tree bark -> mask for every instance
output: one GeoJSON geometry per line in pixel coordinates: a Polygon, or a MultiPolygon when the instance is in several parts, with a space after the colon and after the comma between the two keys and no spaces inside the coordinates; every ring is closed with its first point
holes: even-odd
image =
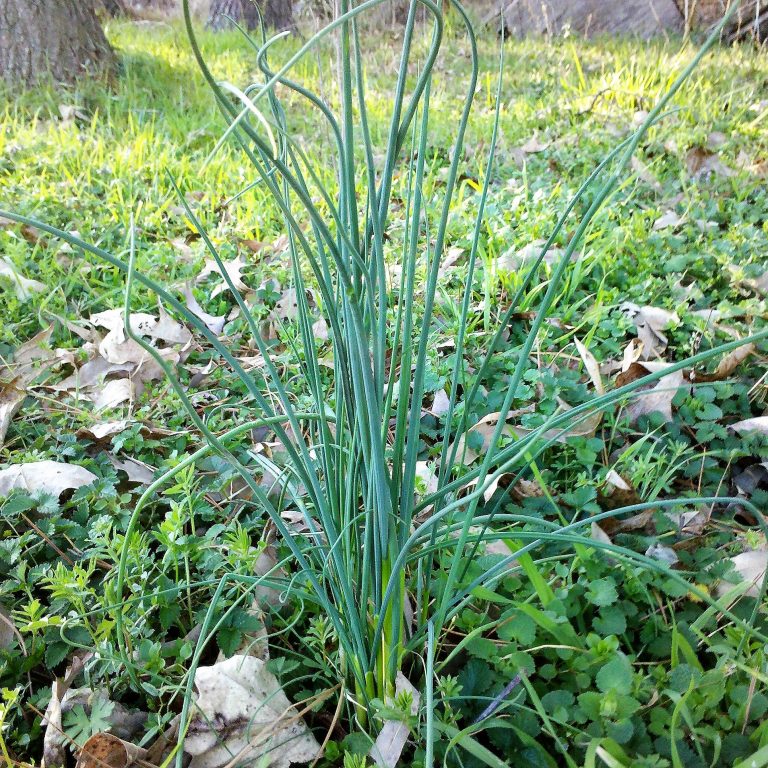
{"type": "Polygon", "coordinates": [[[59,82],[73,82],[84,74],[108,71],[114,64],[114,54],[104,35],[90,0],[0,0],[0,78],[14,84],[32,84],[48,76],[59,82]]]}
{"type": "Polygon", "coordinates": [[[97,16],[103,16],[104,15],[113,17],[125,15],[125,3],[121,0],[96,0],[95,8],[97,16]]]}
{"type": "Polygon", "coordinates": [[[126,9],[123,0],[100,0],[101,3],[106,14],[112,17],[121,16],[126,13],[126,9]]]}
{"type": "Polygon", "coordinates": [[[181,3],[174,0],[120,0],[125,3],[127,9],[138,14],[146,11],[151,12],[168,13],[172,13],[177,5],[180,7],[181,3]]]}
{"type": "Polygon", "coordinates": [[[504,7],[504,23],[508,32],[519,35],[540,34],[551,36],[560,34],[567,29],[575,33],[589,36],[605,34],[628,34],[646,38],[658,34],[680,32],[683,28],[682,15],[673,0],[623,0],[616,2],[605,0],[512,0],[504,7]]]}
{"type": "MultiPolygon", "coordinates": [[[[225,29],[231,26],[227,18],[228,17],[240,23],[249,30],[257,29],[258,25],[258,15],[255,4],[250,0],[212,0],[209,15],[208,27],[215,30],[225,29]]],[[[264,23],[268,28],[280,31],[294,28],[292,0],[268,0],[259,3],[264,19],[264,23]]]]}
{"type": "MultiPolygon", "coordinates": [[[[729,40],[753,37],[757,43],[768,39],[768,9],[764,0],[742,0],[724,31],[725,38],[729,40]]],[[[687,28],[701,28],[706,30],[719,22],[724,14],[733,4],[733,0],[676,0],[677,5],[684,16],[687,28]]]]}
{"type": "Polygon", "coordinates": [[[293,8],[292,0],[266,0],[265,4],[261,6],[266,26],[277,31],[285,31],[294,27],[293,8]]]}

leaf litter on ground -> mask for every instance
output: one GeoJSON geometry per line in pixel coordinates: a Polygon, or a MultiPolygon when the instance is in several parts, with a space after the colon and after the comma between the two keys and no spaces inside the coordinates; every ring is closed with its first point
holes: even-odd
{"type": "Polygon", "coordinates": [[[6,469],[0,471],[0,497],[8,496],[11,491],[17,490],[32,494],[44,493],[49,494],[58,498],[64,491],[76,489],[94,482],[98,478],[92,472],[78,465],[48,460],[13,465],[6,469]]]}
{"type": "Polygon", "coordinates": [[[18,270],[11,262],[4,258],[0,258],[0,277],[7,278],[12,284],[17,298],[21,301],[28,301],[34,294],[42,292],[46,290],[46,286],[39,281],[27,278],[18,271],[18,270]]]}
{"type": "Polygon", "coordinates": [[[184,744],[184,749],[192,758],[189,768],[221,768],[235,759],[239,765],[257,766],[266,763],[272,768],[289,768],[292,764],[309,762],[319,755],[320,746],[301,718],[295,706],[291,704],[274,675],[267,669],[267,661],[248,655],[235,655],[209,666],[200,666],[195,673],[194,713],[184,744]]]}
{"type": "Polygon", "coordinates": [[[668,339],[663,331],[673,324],[679,323],[679,317],[675,312],[652,306],[639,306],[631,302],[624,302],[619,308],[636,327],[638,336],[643,345],[640,357],[646,361],[657,357],[668,347],[668,339]]]}

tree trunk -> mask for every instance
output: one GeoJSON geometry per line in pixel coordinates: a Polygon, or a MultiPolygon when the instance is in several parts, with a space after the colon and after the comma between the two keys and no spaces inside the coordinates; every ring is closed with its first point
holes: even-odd
{"type": "Polygon", "coordinates": [[[0,0],[0,78],[12,83],[30,84],[49,76],[58,82],[73,82],[85,73],[101,72],[111,69],[114,63],[114,56],[101,28],[90,0],[0,0]]]}
{"type": "Polygon", "coordinates": [[[96,0],[97,3],[96,8],[98,13],[100,3],[105,14],[110,17],[116,17],[128,15],[128,8],[127,8],[124,0],[96,0]]]}
{"type": "Polygon", "coordinates": [[[266,3],[260,6],[264,15],[265,24],[269,28],[278,31],[284,31],[294,28],[293,9],[291,0],[266,0],[266,3]]]}
{"type": "MultiPolygon", "coordinates": [[[[768,38],[768,9],[764,0],[742,0],[726,28],[725,37],[729,40],[751,37],[760,43],[768,38]]],[[[718,23],[724,14],[733,5],[733,0],[676,0],[678,6],[685,19],[687,28],[695,28],[708,29],[718,23]]]]}
{"type": "Polygon", "coordinates": [[[113,17],[124,15],[126,10],[122,0],[100,0],[101,3],[106,14],[113,17]]]}
{"type": "Polygon", "coordinates": [[[176,5],[181,5],[181,2],[177,3],[173,0],[119,0],[125,3],[127,9],[137,14],[144,12],[157,12],[161,14],[172,14],[176,5]]]}
{"type": "MultiPolygon", "coordinates": [[[[227,18],[228,17],[245,26],[249,31],[258,28],[258,13],[252,0],[212,0],[210,8],[208,27],[215,30],[225,29],[231,26],[227,18]]],[[[269,28],[279,31],[292,29],[294,25],[292,4],[291,0],[267,0],[258,4],[264,16],[265,25],[269,28]]]]}
{"type": "Polygon", "coordinates": [[[609,0],[513,0],[505,5],[504,22],[508,32],[520,35],[532,34],[557,35],[567,30],[583,35],[626,34],[647,38],[657,34],[681,32],[683,28],[682,15],[673,0],[623,0],[616,2],[609,0]]]}

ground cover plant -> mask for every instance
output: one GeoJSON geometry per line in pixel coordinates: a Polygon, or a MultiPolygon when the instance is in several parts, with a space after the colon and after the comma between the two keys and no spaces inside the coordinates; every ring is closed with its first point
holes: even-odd
{"type": "Polygon", "coordinates": [[[409,24],[391,46],[365,47],[367,29],[340,25],[343,67],[337,94],[330,35],[289,76],[320,99],[281,80],[275,90],[215,85],[269,80],[302,44],[282,39],[261,53],[238,36],[200,39],[224,115],[238,120],[227,141],[180,27],[155,29],[150,57],[130,25],[110,30],[124,50],[123,91],[74,93],[71,105],[45,91],[8,103],[3,140],[3,199],[38,222],[3,219],[6,356],[5,414],[20,409],[3,445],[3,613],[15,629],[4,643],[3,745],[7,759],[64,759],[70,748],[107,729],[150,750],[151,763],[184,758],[174,745],[203,741],[204,765],[237,763],[233,741],[215,755],[204,737],[232,739],[232,724],[189,720],[194,683],[202,705],[206,670],[243,683],[226,658],[258,659],[275,676],[311,731],[274,728],[256,746],[279,766],[291,744],[312,755],[324,741],[323,765],[362,765],[380,731],[411,735],[402,764],[728,765],[765,754],[765,627],[760,575],[765,568],[764,293],[765,204],[764,59],[745,47],[716,52],[658,116],[652,110],[691,61],[696,49],[665,46],[506,43],[499,81],[499,40],[484,39],[477,83],[472,80],[472,47],[457,8],[441,30],[443,51],[429,69],[432,29],[409,24]],[[43,742],[43,720],[54,677],[63,712],[43,742]],[[607,156],[608,162],[557,227],[579,187],[607,156]],[[416,67],[398,70],[400,51],[411,45],[416,67]],[[346,120],[317,118],[326,103],[346,120]],[[461,114],[474,101],[475,123],[461,114]]]}

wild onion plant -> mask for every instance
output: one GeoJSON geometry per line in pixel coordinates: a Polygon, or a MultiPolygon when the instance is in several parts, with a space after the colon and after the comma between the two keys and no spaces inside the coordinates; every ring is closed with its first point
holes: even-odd
{"type": "MultiPolygon", "coordinates": [[[[714,33],[637,130],[616,146],[579,189],[519,285],[471,376],[466,356],[471,304],[498,136],[504,57],[500,61],[495,120],[469,248],[466,282],[459,304],[453,369],[433,487],[417,495],[417,465],[421,458],[423,402],[440,275],[478,75],[478,51],[471,22],[458,0],[450,1],[465,36],[473,64],[443,186],[429,186],[427,161],[433,117],[429,101],[446,25],[439,0],[412,0],[404,29],[400,61],[391,94],[391,117],[383,146],[375,146],[368,119],[361,17],[384,0],[340,0],[338,16],[279,67],[273,68],[269,56],[278,37],[251,42],[262,79],[244,90],[215,80],[200,52],[186,0],[185,19],[192,50],[228,125],[224,138],[237,143],[257,182],[267,189],[283,221],[297,303],[295,351],[310,407],[297,411],[295,393],[284,380],[260,331],[256,312],[232,282],[215,247],[189,207],[187,213],[219,267],[264,364],[260,377],[247,373],[225,341],[212,333],[175,295],[136,270],[135,243],[127,262],[64,232],[12,213],[0,213],[58,236],[127,272],[125,327],[130,336],[131,283],[140,282],[204,336],[250,394],[238,424],[223,432],[199,415],[168,364],[157,356],[204,444],[149,487],[135,509],[124,541],[129,541],[147,502],[170,478],[212,452],[229,461],[290,552],[289,582],[279,580],[276,569],[265,577],[226,576],[217,587],[188,676],[189,689],[207,637],[223,620],[218,605],[243,585],[272,584],[283,590],[285,599],[314,605],[329,620],[339,645],[339,677],[350,712],[362,729],[373,730],[372,702],[392,698],[400,671],[423,688],[427,705],[423,712],[426,765],[431,766],[439,732],[473,746],[475,756],[493,765],[493,756],[440,721],[434,709],[434,672],[444,661],[441,644],[456,615],[516,565],[532,579],[540,578],[530,554],[543,543],[555,541],[582,549],[604,548],[615,557],[656,569],[683,583],[683,577],[656,560],[588,538],[590,523],[625,512],[677,503],[657,500],[562,525],[504,511],[504,493],[485,503],[486,492],[504,472],[524,478],[540,454],[580,422],[629,397],[649,382],[767,336],[766,332],[704,352],[547,419],[542,426],[519,438],[506,437],[505,424],[540,330],[558,294],[562,278],[594,216],[619,184],[632,154],[717,37],[714,33]],[[467,466],[460,436],[474,425],[467,422],[512,318],[539,273],[539,266],[568,221],[574,233],[554,268],[509,379],[494,434],[479,466],[467,466]],[[290,76],[291,70],[326,37],[338,44],[338,112],[290,76]],[[291,117],[279,97],[306,100],[326,126],[335,150],[322,169],[292,131],[291,117]],[[284,446],[284,461],[254,453],[245,465],[233,447],[255,426],[269,426],[284,446]],[[467,579],[467,562],[490,541],[511,535],[522,545],[477,578],[467,579]],[[314,337],[309,290],[315,290],[329,329],[334,374],[329,377],[314,337]],[[416,55],[417,17],[423,9],[431,21],[431,41],[424,56],[416,55]],[[405,206],[403,236],[392,242],[388,231],[394,205],[405,206]],[[280,494],[268,494],[257,478],[264,472],[277,478],[280,494]],[[589,190],[591,202],[574,224],[570,218],[589,190]],[[294,528],[283,513],[298,512],[304,525],[294,528]],[[395,201],[395,179],[404,179],[406,194],[395,201]]],[[[128,670],[133,674],[122,608],[117,608],[118,635],[128,670]]],[[[124,595],[128,546],[124,548],[116,579],[116,595],[124,595]]],[[[722,609],[731,620],[752,632],[749,623],[722,609]]],[[[701,497],[684,503],[715,503],[726,499],[701,497]]],[[[188,722],[189,695],[181,721],[188,722]]]]}

